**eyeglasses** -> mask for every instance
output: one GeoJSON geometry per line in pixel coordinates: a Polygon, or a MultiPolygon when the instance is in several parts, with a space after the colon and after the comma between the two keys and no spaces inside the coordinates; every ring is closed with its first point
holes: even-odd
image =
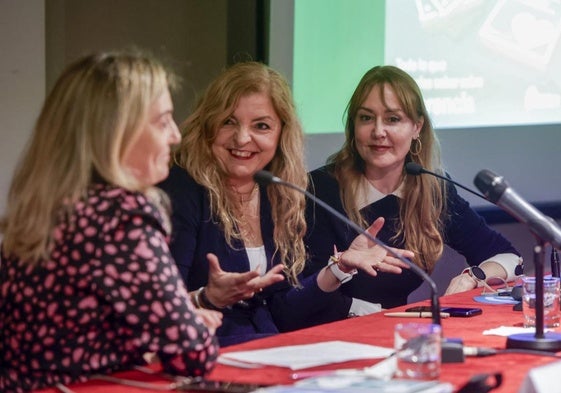
{"type": "Polygon", "coordinates": [[[512,288],[507,282],[506,280],[500,277],[490,277],[483,280],[479,280],[483,287],[482,295],[487,295],[491,294],[496,295],[502,295],[500,294],[510,295],[512,288]]]}

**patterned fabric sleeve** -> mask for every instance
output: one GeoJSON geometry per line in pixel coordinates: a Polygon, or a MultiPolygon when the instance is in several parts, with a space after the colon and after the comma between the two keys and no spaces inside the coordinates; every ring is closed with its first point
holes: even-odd
{"type": "Polygon", "coordinates": [[[214,337],[195,313],[186,289],[169,251],[161,219],[155,206],[148,203],[143,196],[126,193],[121,202],[110,206],[118,206],[116,211],[104,213],[99,211],[100,217],[106,217],[107,221],[102,225],[103,241],[96,251],[94,281],[99,297],[105,300],[112,309],[116,320],[116,325],[122,327],[121,332],[129,337],[132,352],[142,353],[149,352],[157,353],[166,372],[182,375],[201,376],[211,370],[218,354],[218,346],[214,337]]]}

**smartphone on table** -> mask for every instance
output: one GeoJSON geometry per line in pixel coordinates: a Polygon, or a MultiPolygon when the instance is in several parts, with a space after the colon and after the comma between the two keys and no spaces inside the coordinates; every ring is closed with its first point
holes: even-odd
{"type": "MultiPolygon", "coordinates": [[[[482,314],[482,309],[475,307],[441,307],[441,312],[450,314],[451,317],[469,317],[478,315],[482,314]]],[[[405,311],[420,312],[431,312],[431,306],[417,306],[415,307],[411,307],[406,309],[405,311]]]]}

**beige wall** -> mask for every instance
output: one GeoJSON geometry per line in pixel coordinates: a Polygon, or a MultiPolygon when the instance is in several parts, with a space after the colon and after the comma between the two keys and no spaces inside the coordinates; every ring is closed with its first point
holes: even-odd
{"type": "Polygon", "coordinates": [[[0,0],[0,213],[4,210],[8,188],[17,160],[23,147],[27,140],[43,100],[45,89],[45,73],[44,60],[45,56],[44,35],[45,23],[43,2],[35,0],[0,0]]]}
{"type": "Polygon", "coordinates": [[[190,112],[198,95],[218,72],[237,59],[255,57],[256,47],[256,0],[7,0],[0,0],[0,212],[4,211],[7,193],[15,164],[28,138],[45,96],[64,67],[78,56],[94,51],[118,49],[133,46],[147,49],[167,61],[182,78],[182,90],[174,95],[176,121],[182,121],[190,112]]]}

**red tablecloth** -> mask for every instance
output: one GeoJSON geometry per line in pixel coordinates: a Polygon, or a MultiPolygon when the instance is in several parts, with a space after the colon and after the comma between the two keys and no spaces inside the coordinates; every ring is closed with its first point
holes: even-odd
{"type": "MultiPolygon", "coordinates": [[[[222,349],[222,353],[241,350],[245,350],[337,340],[371,344],[389,347],[393,347],[393,329],[396,323],[416,320],[409,318],[384,317],[383,312],[367,316],[354,318],[266,338],[222,349]]],[[[441,321],[445,338],[461,338],[466,346],[487,347],[505,349],[506,337],[483,335],[484,330],[501,326],[522,326],[522,312],[512,310],[512,305],[495,305],[475,303],[473,296],[480,294],[481,288],[468,292],[440,298],[442,306],[476,306],[483,309],[482,315],[466,318],[446,318],[441,321]]],[[[451,382],[457,389],[476,374],[498,372],[503,373],[503,385],[492,392],[517,392],[528,371],[532,368],[559,360],[551,357],[514,353],[506,353],[487,357],[468,358],[462,363],[446,363],[442,365],[440,381],[451,382]]],[[[291,377],[292,371],[285,368],[267,366],[256,369],[243,369],[218,364],[209,377],[214,380],[268,385],[292,383],[291,377]]],[[[133,393],[150,391],[146,389],[116,385],[98,381],[69,386],[75,392],[122,392],[133,393]]],[[[342,368],[360,368],[373,365],[380,360],[363,360],[313,368],[305,370],[332,370],[342,368]]],[[[164,384],[169,382],[157,376],[152,376],[136,371],[116,373],[116,376],[155,383],[164,384]]],[[[393,309],[391,311],[403,311],[409,305],[393,309]]],[[[56,389],[48,389],[41,392],[55,393],[56,389]]],[[[415,305],[429,305],[428,300],[415,305]]],[[[422,321],[430,322],[430,318],[422,321]]]]}

